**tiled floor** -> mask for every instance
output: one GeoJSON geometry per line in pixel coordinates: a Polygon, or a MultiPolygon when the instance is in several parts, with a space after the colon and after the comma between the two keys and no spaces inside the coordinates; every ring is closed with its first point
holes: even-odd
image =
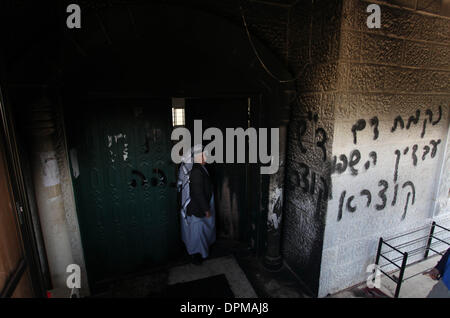
{"type": "Polygon", "coordinates": [[[187,282],[222,274],[226,276],[231,289],[236,298],[256,298],[257,295],[249,281],[233,255],[210,259],[205,261],[200,265],[187,264],[169,269],[168,282],[169,285],[173,285],[177,283],[187,282]]]}
{"type": "Polygon", "coordinates": [[[111,283],[107,291],[93,297],[164,297],[167,287],[179,283],[192,281],[217,275],[224,274],[233,293],[237,298],[246,297],[250,298],[263,297],[286,298],[284,297],[297,298],[306,297],[299,282],[285,266],[279,272],[270,272],[266,270],[259,259],[240,243],[226,240],[218,241],[211,251],[211,256],[199,266],[191,264],[188,257],[182,259],[164,269],[149,273],[134,276],[111,283]]]}

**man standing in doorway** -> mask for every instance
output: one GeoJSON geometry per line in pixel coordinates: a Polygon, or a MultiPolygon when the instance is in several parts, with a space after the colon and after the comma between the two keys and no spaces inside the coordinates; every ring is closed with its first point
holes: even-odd
{"type": "Polygon", "coordinates": [[[215,214],[213,187],[209,174],[205,166],[206,160],[206,155],[203,151],[201,145],[196,145],[193,149],[193,157],[194,163],[190,172],[189,183],[189,187],[190,201],[186,210],[186,216],[181,225],[182,233],[182,238],[186,246],[187,252],[191,256],[193,264],[200,265],[204,259],[208,257],[209,253],[209,247],[216,241],[215,214]]]}

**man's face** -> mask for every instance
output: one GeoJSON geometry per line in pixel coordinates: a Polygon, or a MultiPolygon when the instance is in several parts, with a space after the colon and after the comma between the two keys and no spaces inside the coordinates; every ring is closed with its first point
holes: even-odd
{"type": "Polygon", "coordinates": [[[201,157],[202,161],[201,159],[201,164],[204,165],[206,164],[206,154],[203,152],[201,157]]]}
{"type": "Polygon", "coordinates": [[[194,162],[203,165],[206,163],[206,155],[203,151],[202,153],[199,153],[194,156],[194,162]]]}

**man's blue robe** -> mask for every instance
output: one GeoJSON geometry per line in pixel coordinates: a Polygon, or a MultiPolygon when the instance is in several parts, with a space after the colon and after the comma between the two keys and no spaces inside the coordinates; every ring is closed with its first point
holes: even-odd
{"type": "Polygon", "coordinates": [[[200,253],[203,258],[207,258],[209,254],[209,246],[215,242],[216,238],[215,216],[214,195],[212,195],[210,202],[210,211],[211,215],[208,219],[207,217],[200,218],[193,215],[189,216],[183,217],[183,213],[180,213],[181,219],[181,227],[182,239],[186,246],[187,251],[189,255],[200,253]]]}

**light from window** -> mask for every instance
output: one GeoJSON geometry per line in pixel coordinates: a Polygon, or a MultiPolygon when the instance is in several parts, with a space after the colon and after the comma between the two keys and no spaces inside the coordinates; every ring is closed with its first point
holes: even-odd
{"type": "Polygon", "coordinates": [[[184,108],[172,108],[173,124],[174,128],[176,126],[184,126],[185,124],[185,119],[184,108]]]}
{"type": "Polygon", "coordinates": [[[173,127],[180,126],[184,126],[185,124],[185,99],[183,98],[172,98],[172,113],[173,127]]]}

